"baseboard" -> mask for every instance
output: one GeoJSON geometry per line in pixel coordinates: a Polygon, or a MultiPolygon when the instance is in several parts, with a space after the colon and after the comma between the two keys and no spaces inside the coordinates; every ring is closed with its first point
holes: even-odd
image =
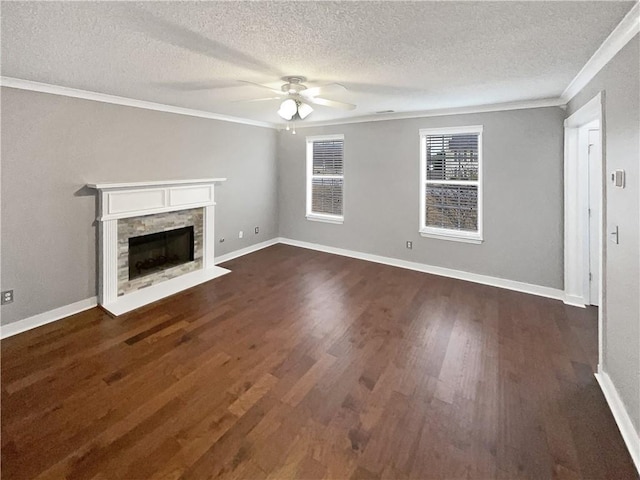
{"type": "Polygon", "coordinates": [[[616,422],[625,443],[629,451],[638,472],[640,472],[640,433],[636,430],[616,389],[609,375],[598,367],[598,371],[595,375],[616,422]]]}
{"type": "MultiPolygon", "coordinates": [[[[279,243],[325,252],[426,273],[487,285],[563,301],[567,304],[584,307],[581,303],[572,303],[562,290],[510,280],[409,261],[317,244],[280,237],[278,237],[216,257],[215,263],[220,264],[279,243]]],[[[5,338],[60,319],[93,307],[97,305],[96,296],[88,299],[65,306],[22,320],[0,327],[0,338],[5,338]]]]}
{"type": "MultiPolygon", "coordinates": [[[[88,309],[97,306],[97,298],[96,296],[64,306],[21,320],[0,326],[0,339],[6,338],[70,316],[88,309]]],[[[241,249],[237,250],[215,258],[215,263],[219,264],[273,245],[280,242],[280,238],[275,238],[241,249]]]]}
{"type": "Polygon", "coordinates": [[[33,329],[94,307],[97,305],[97,298],[96,296],[67,305],[21,320],[0,326],[0,337],[2,339],[33,329]]]}
{"type": "Polygon", "coordinates": [[[280,239],[276,237],[272,239],[237,250],[228,253],[217,257],[215,257],[215,264],[217,265],[223,263],[241,256],[243,256],[279,243],[280,243],[280,239]]]}
{"type": "Polygon", "coordinates": [[[564,301],[564,292],[558,289],[478,274],[420,263],[407,261],[389,257],[381,256],[301,241],[284,238],[280,238],[280,243],[349,257],[412,270],[492,286],[535,295],[564,301]]]}

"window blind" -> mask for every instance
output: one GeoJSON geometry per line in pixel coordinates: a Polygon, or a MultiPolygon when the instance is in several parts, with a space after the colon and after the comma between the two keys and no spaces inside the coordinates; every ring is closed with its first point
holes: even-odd
{"type": "Polygon", "coordinates": [[[427,180],[478,180],[478,134],[474,135],[430,135],[426,137],[427,173],[427,180]]]}
{"type": "Polygon", "coordinates": [[[342,207],[343,183],[343,179],[325,178],[312,178],[312,212],[333,215],[342,215],[343,211],[342,207]]]}
{"type": "Polygon", "coordinates": [[[311,186],[311,213],[338,216],[342,216],[343,212],[344,152],[344,140],[315,140],[312,145],[311,186]]]}
{"type": "Polygon", "coordinates": [[[313,175],[343,175],[343,140],[337,141],[313,141],[313,175]]]}
{"type": "Polygon", "coordinates": [[[425,168],[426,177],[422,180],[425,182],[424,227],[466,232],[477,232],[479,211],[479,170],[480,166],[479,133],[471,133],[449,134],[424,134],[425,168]]]}

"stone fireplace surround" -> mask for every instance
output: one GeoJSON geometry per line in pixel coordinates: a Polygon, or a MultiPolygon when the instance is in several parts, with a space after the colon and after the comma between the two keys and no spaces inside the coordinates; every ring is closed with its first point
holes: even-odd
{"type": "Polygon", "coordinates": [[[147,287],[184,274],[201,269],[203,264],[203,208],[190,209],[128,218],[118,220],[118,296],[147,287]],[[194,260],[187,263],[167,268],[161,271],[131,279],[129,277],[129,239],[138,236],[168,231],[187,226],[194,226],[194,260]]]}
{"type": "Polygon", "coordinates": [[[223,178],[127,183],[100,183],[87,185],[98,191],[99,263],[98,302],[106,310],[116,316],[222,275],[230,271],[214,265],[215,236],[214,231],[214,185],[227,180],[223,178]],[[190,225],[194,225],[194,261],[130,281],[128,277],[128,238],[190,225]]]}

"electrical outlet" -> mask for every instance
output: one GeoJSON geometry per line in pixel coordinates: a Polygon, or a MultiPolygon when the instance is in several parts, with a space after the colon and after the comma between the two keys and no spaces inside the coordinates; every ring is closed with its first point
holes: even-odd
{"type": "Polygon", "coordinates": [[[242,239],[243,237],[243,231],[239,231],[239,233],[238,238],[242,239]]]}
{"type": "Polygon", "coordinates": [[[254,230],[255,234],[259,234],[259,228],[257,225],[254,230]]]}
{"type": "Polygon", "coordinates": [[[406,248],[408,249],[412,249],[412,241],[406,241],[406,248]]]}
{"type": "Polygon", "coordinates": [[[1,294],[1,303],[2,305],[6,304],[11,303],[14,301],[14,291],[12,290],[6,290],[8,291],[3,291],[1,294]]]}
{"type": "Polygon", "coordinates": [[[224,243],[225,239],[224,237],[221,237],[219,240],[220,243],[224,243]]]}

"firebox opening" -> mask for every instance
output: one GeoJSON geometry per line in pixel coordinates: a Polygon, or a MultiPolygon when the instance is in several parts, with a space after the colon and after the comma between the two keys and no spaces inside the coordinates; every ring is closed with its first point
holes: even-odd
{"type": "Polygon", "coordinates": [[[152,274],[175,266],[194,261],[194,227],[190,226],[162,232],[128,238],[129,248],[129,280],[152,274]]]}

